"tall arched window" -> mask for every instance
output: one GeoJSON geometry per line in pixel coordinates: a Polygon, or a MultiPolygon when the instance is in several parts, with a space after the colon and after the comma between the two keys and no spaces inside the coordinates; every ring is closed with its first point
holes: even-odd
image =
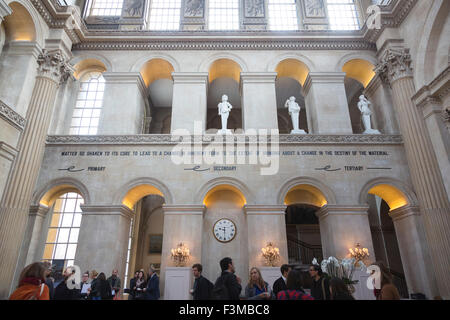
{"type": "Polygon", "coordinates": [[[239,30],[239,0],[209,0],[209,30],[239,30]]]}
{"type": "Polygon", "coordinates": [[[103,103],[103,97],[105,85],[105,81],[101,72],[94,71],[96,72],[90,72],[82,76],[80,89],[74,110],[70,130],[70,134],[75,135],[93,135],[97,134],[98,127],[101,110],[103,103]]]}
{"type": "Polygon", "coordinates": [[[149,24],[149,30],[178,30],[180,26],[180,20],[181,0],[152,0],[151,2],[149,24]]]}
{"type": "Polygon", "coordinates": [[[63,266],[68,266],[73,265],[77,246],[82,216],[80,205],[84,203],[83,198],[77,193],[69,192],[59,197],[55,202],[44,250],[43,260],[48,261],[53,264],[58,264],[58,261],[63,266]]]}
{"type": "Polygon", "coordinates": [[[269,20],[269,30],[297,30],[298,28],[297,8],[295,0],[269,0],[268,4],[269,20]]]}
{"type": "Polygon", "coordinates": [[[123,1],[124,0],[91,0],[90,4],[89,15],[98,16],[120,16],[122,11],[123,1]]]}
{"type": "Polygon", "coordinates": [[[360,28],[358,12],[356,5],[355,0],[326,0],[329,20],[330,30],[359,30],[360,28]]]}

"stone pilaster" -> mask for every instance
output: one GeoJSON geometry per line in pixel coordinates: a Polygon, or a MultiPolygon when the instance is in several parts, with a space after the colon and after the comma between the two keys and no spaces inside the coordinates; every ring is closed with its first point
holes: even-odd
{"type": "Polygon", "coordinates": [[[174,267],[175,265],[171,258],[171,249],[176,248],[179,243],[182,242],[190,249],[190,259],[188,262],[187,266],[190,266],[195,263],[201,263],[202,255],[202,243],[203,221],[203,216],[206,209],[205,205],[164,205],[163,208],[164,212],[163,247],[162,246],[160,285],[161,295],[164,295],[164,289],[165,273],[166,267],[174,267]]]}
{"type": "Polygon", "coordinates": [[[11,14],[12,14],[12,10],[5,1],[6,0],[0,0],[0,23],[2,22],[5,17],[11,14]]]}
{"type": "Polygon", "coordinates": [[[316,212],[319,219],[320,230],[323,254],[324,259],[333,256],[339,259],[349,258],[349,248],[354,248],[357,243],[368,249],[370,255],[366,262],[375,261],[375,257],[368,215],[368,206],[331,205],[330,205],[326,205],[316,212]]]}
{"type": "Polygon", "coordinates": [[[429,300],[438,294],[437,290],[435,273],[433,272],[431,262],[423,228],[422,218],[418,207],[405,206],[394,210],[389,213],[393,221],[396,233],[401,259],[409,293],[422,293],[426,295],[429,300]]]}
{"type": "Polygon", "coordinates": [[[341,72],[328,73],[318,72],[310,72],[305,82],[303,89],[303,93],[305,97],[309,133],[318,134],[353,134],[348,105],[344,83],[345,73],[341,72]]]}
{"type": "Polygon", "coordinates": [[[18,145],[19,152],[0,203],[0,253],[1,257],[0,266],[3,271],[0,276],[0,298],[4,298],[8,295],[21,244],[22,239],[26,226],[27,217],[32,194],[42,162],[45,145],[45,141],[54,105],[57,89],[61,81],[67,79],[70,69],[60,51],[49,51],[45,50],[38,56],[38,73],[26,117],[27,121],[18,145]]]}
{"type": "Polygon", "coordinates": [[[134,212],[127,207],[122,205],[114,206],[92,205],[81,205],[80,207],[83,212],[75,260],[75,265],[77,265],[83,270],[94,270],[105,272],[106,276],[114,269],[118,269],[123,284],[125,272],[131,220],[134,216],[134,212]]]}
{"type": "Polygon", "coordinates": [[[244,130],[253,129],[278,129],[277,112],[277,103],[275,86],[276,72],[246,72],[240,74],[240,81],[242,96],[242,121],[244,130]]]}
{"type": "Polygon", "coordinates": [[[380,62],[375,71],[392,86],[393,98],[400,127],[403,137],[407,160],[409,165],[411,176],[418,198],[436,276],[439,280],[438,284],[440,295],[450,299],[450,258],[450,205],[431,140],[422,115],[411,99],[415,92],[411,62],[411,57],[408,49],[387,47],[380,56],[380,62]]]}
{"type": "Polygon", "coordinates": [[[248,235],[248,252],[249,266],[261,267],[265,266],[265,261],[262,255],[261,249],[266,246],[270,242],[280,249],[280,259],[277,264],[278,267],[285,263],[288,263],[288,255],[286,229],[285,214],[286,206],[282,205],[244,205],[244,211],[247,215],[248,235]]]}
{"type": "Polygon", "coordinates": [[[175,72],[171,74],[174,82],[173,89],[171,128],[171,133],[178,129],[184,129],[189,130],[190,134],[194,134],[194,123],[197,121],[201,122],[203,133],[206,129],[207,109],[208,73],[193,73],[175,72]]]}

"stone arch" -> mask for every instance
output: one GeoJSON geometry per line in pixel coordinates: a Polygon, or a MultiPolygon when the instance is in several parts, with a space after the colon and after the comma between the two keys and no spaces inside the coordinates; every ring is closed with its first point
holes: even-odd
{"type": "Polygon", "coordinates": [[[220,52],[220,53],[213,54],[203,60],[198,69],[199,72],[209,72],[210,69],[213,63],[218,60],[223,59],[227,59],[232,61],[239,65],[241,72],[248,72],[248,68],[246,63],[245,62],[242,58],[235,54],[231,53],[220,52]]]}
{"type": "MultiPolygon", "coordinates": [[[[6,3],[14,10],[14,7],[18,8],[24,15],[30,18],[33,25],[23,26],[19,27],[22,29],[23,27],[28,28],[32,28],[34,34],[32,38],[28,39],[14,39],[17,40],[21,40],[36,41],[40,47],[44,47],[44,41],[46,34],[44,32],[46,25],[41,16],[34,7],[29,0],[7,0],[6,3]]],[[[13,11],[12,15],[5,17],[4,21],[5,25],[10,18],[14,19],[14,11],[13,11]]]]}
{"type": "Polygon", "coordinates": [[[288,193],[297,187],[302,186],[309,186],[315,189],[308,190],[307,188],[303,190],[313,192],[319,191],[322,195],[326,203],[323,204],[335,204],[337,203],[335,194],[332,189],[327,186],[318,180],[313,178],[307,177],[296,177],[284,183],[280,190],[278,194],[277,200],[277,204],[282,205],[285,203],[285,200],[288,193]]]}
{"type": "Polygon", "coordinates": [[[360,58],[355,56],[350,59],[341,60],[338,65],[340,66],[343,61],[342,68],[336,71],[341,71],[346,73],[346,77],[348,77],[358,81],[364,88],[368,85],[375,76],[374,68],[376,64],[376,60],[368,60],[364,58],[360,58]]]}
{"type": "Polygon", "coordinates": [[[370,63],[375,66],[378,62],[378,61],[375,55],[365,52],[351,52],[342,56],[337,63],[335,69],[336,72],[341,72],[344,65],[348,62],[352,60],[364,60],[370,63]]]}
{"type": "Polygon", "coordinates": [[[172,195],[167,187],[160,181],[156,179],[148,177],[144,177],[142,178],[138,178],[131,181],[126,184],[121,186],[114,196],[114,203],[124,205],[131,209],[134,205],[134,204],[145,196],[151,194],[156,194],[164,197],[166,204],[173,204],[173,199],[172,195]]]}
{"type": "Polygon", "coordinates": [[[175,70],[173,64],[169,61],[163,58],[153,58],[148,60],[144,63],[139,71],[147,87],[149,87],[154,81],[162,79],[168,79],[172,80],[172,74],[175,70]]]}
{"type": "Polygon", "coordinates": [[[412,189],[402,182],[396,179],[388,177],[381,177],[370,180],[366,183],[361,190],[359,197],[359,203],[366,206],[367,198],[368,193],[373,194],[378,196],[384,200],[389,206],[391,211],[392,210],[408,205],[413,206],[417,206],[418,202],[415,194],[412,189]]]}
{"type": "Polygon", "coordinates": [[[314,71],[316,68],[314,62],[306,56],[299,53],[292,52],[288,52],[277,56],[268,63],[267,67],[267,71],[270,72],[274,72],[279,64],[280,63],[285,60],[290,59],[296,60],[306,65],[306,66],[310,72],[314,71]]]}
{"type": "MultiPolygon", "coordinates": [[[[445,31],[444,26],[448,28],[449,24],[445,21],[448,19],[448,13],[450,9],[450,3],[445,0],[435,0],[433,3],[429,11],[427,19],[424,25],[417,52],[415,67],[415,78],[419,88],[428,84],[437,76],[436,71],[437,51],[439,40],[442,40],[441,36],[445,31]]],[[[450,48],[445,53],[447,58],[446,60],[448,63],[449,52],[450,48]]]]}
{"type": "Polygon", "coordinates": [[[32,204],[35,205],[44,205],[48,207],[52,206],[54,202],[59,196],[68,192],[77,192],[83,197],[85,205],[89,205],[91,201],[91,198],[87,187],[83,183],[76,179],[68,177],[56,179],[49,182],[41,188],[34,194],[32,204]]]}
{"type": "Polygon", "coordinates": [[[169,55],[167,54],[160,53],[156,54],[152,54],[146,55],[143,57],[137,60],[133,65],[130,70],[130,72],[140,72],[147,62],[148,62],[155,59],[159,59],[164,60],[171,64],[174,70],[174,72],[180,72],[180,65],[176,59],[169,55]]]}
{"type": "Polygon", "coordinates": [[[194,199],[194,203],[203,203],[208,194],[213,190],[218,190],[215,188],[222,186],[231,186],[230,190],[237,191],[245,198],[245,204],[254,203],[254,197],[247,185],[237,179],[230,177],[220,177],[211,180],[204,184],[199,190],[196,195],[194,199]]]}
{"type": "Polygon", "coordinates": [[[88,69],[92,67],[102,69],[104,69],[103,72],[107,71],[110,72],[114,72],[113,64],[109,60],[108,58],[103,55],[96,53],[87,53],[89,54],[84,54],[75,57],[71,60],[71,64],[75,67],[77,73],[79,74],[88,69]]]}

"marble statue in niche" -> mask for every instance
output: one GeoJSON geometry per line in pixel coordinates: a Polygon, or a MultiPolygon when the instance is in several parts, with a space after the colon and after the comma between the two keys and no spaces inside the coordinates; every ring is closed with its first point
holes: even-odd
{"type": "Polygon", "coordinates": [[[218,130],[217,134],[231,134],[231,130],[227,129],[227,123],[230,111],[231,111],[232,107],[232,105],[228,102],[228,98],[227,94],[222,96],[222,100],[223,101],[218,104],[218,113],[221,117],[221,119],[222,129],[218,130]]]}
{"type": "Polygon", "coordinates": [[[363,95],[359,96],[359,101],[357,105],[361,113],[363,123],[365,130],[362,134],[381,134],[380,131],[371,128],[371,118],[372,112],[370,108],[371,102],[363,95]]]}
{"type": "Polygon", "coordinates": [[[245,17],[263,17],[265,16],[264,9],[264,0],[245,0],[245,17]]]}
{"type": "Polygon", "coordinates": [[[140,18],[143,16],[144,6],[145,0],[128,0],[124,2],[124,13],[123,17],[128,18],[140,18]]]}
{"type": "Polygon", "coordinates": [[[304,0],[305,2],[306,16],[309,17],[325,17],[325,9],[324,5],[323,0],[304,0]]]}
{"type": "Polygon", "coordinates": [[[186,0],[185,5],[184,16],[187,17],[203,17],[204,13],[204,8],[205,0],[186,0]]]}
{"type": "Polygon", "coordinates": [[[306,134],[305,130],[299,129],[299,115],[301,108],[297,102],[296,103],[296,98],[292,95],[285,103],[285,107],[288,108],[289,114],[291,117],[293,128],[293,130],[291,130],[291,134],[306,134]]]}

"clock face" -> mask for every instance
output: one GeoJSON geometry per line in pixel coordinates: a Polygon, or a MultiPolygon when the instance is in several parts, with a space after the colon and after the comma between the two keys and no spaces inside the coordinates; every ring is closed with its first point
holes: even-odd
{"type": "Polygon", "coordinates": [[[213,231],[215,237],[218,241],[223,242],[229,242],[233,240],[236,234],[236,227],[233,221],[232,221],[228,219],[220,219],[214,224],[213,231]]]}

